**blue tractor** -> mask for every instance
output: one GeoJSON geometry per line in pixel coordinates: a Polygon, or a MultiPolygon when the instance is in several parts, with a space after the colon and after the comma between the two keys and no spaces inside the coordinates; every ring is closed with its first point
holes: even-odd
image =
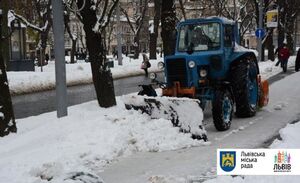
{"type": "Polygon", "coordinates": [[[163,90],[163,96],[185,97],[196,98],[200,100],[203,109],[208,101],[212,101],[212,111],[214,124],[217,130],[222,131],[229,129],[235,105],[235,114],[239,117],[249,117],[254,116],[258,107],[262,107],[268,103],[268,85],[267,81],[261,81],[258,64],[254,53],[238,45],[239,39],[238,28],[236,22],[223,18],[216,17],[204,18],[187,20],[179,23],[177,27],[177,38],[175,55],[164,57],[164,63],[159,64],[160,68],[165,68],[166,86],[163,90]]]}
{"type": "MultiPolygon", "coordinates": [[[[250,117],[255,115],[258,108],[268,104],[268,81],[261,81],[258,64],[254,53],[253,52],[238,45],[239,41],[239,37],[238,28],[236,22],[220,17],[206,18],[193,19],[180,22],[177,26],[177,33],[176,50],[174,55],[165,57],[163,62],[159,63],[159,68],[164,69],[166,82],[163,84],[159,82],[163,89],[162,96],[179,97],[185,97],[199,99],[201,108],[204,109],[208,101],[212,101],[212,111],[214,124],[217,130],[222,131],[229,129],[230,127],[234,109],[237,117],[250,117]]],[[[148,86],[144,85],[140,94],[148,94],[152,95],[148,86]]],[[[157,81],[154,74],[151,74],[153,81],[157,81]]]]}

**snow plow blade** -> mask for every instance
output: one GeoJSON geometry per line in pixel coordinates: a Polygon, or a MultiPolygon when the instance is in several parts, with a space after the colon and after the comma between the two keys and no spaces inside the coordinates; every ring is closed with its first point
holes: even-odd
{"type": "Polygon", "coordinates": [[[203,112],[200,106],[200,101],[195,99],[184,98],[162,97],[133,96],[128,95],[123,97],[123,100],[125,104],[126,109],[130,110],[132,109],[140,111],[147,114],[152,118],[157,119],[161,118],[165,119],[170,120],[175,127],[179,127],[181,132],[186,133],[191,133],[191,138],[207,141],[207,137],[206,132],[202,123],[203,119],[203,112]]]}

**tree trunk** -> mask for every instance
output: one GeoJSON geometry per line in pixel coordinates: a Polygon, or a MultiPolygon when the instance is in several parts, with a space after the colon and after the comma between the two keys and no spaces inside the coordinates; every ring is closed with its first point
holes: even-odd
{"type": "Polygon", "coordinates": [[[162,0],[161,20],[161,24],[162,30],[161,35],[163,43],[164,54],[165,56],[170,55],[174,55],[175,51],[176,39],[175,35],[176,19],[176,15],[175,11],[174,0],[164,0],[163,2],[162,0]]]}
{"type": "MultiPolygon", "coordinates": [[[[3,19],[0,18],[0,89],[0,137],[7,135],[11,132],[17,132],[17,130],[13,109],[11,98],[9,88],[6,71],[5,63],[3,57],[3,50],[6,50],[8,46],[8,41],[2,39],[2,30],[6,30],[3,32],[7,32],[7,15],[7,7],[8,7],[6,3],[7,1],[2,2],[0,1],[1,8],[3,8],[3,19]],[[2,21],[3,20],[4,20],[3,24],[2,21]]],[[[4,57],[8,58],[7,56],[4,57]]]]}
{"type": "Polygon", "coordinates": [[[156,59],[156,51],[157,37],[156,37],[154,32],[152,33],[150,33],[150,39],[149,50],[150,54],[149,52],[150,55],[149,58],[152,59],[156,59]]]}
{"type": "MultiPolygon", "coordinates": [[[[93,77],[93,81],[95,88],[98,102],[101,107],[110,107],[116,105],[113,81],[112,75],[105,62],[106,58],[103,41],[100,33],[93,30],[94,27],[97,21],[96,11],[91,8],[91,0],[86,0],[85,5],[82,11],[80,12],[82,16],[82,21],[86,35],[86,41],[87,47],[89,54],[89,59],[91,64],[91,68],[93,77]]],[[[77,3],[78,7],[82,7],[83,3],[83,0],[78,0],[77,3]]]]}
{"type": "Polygon", "coordinates": [[[134,59],[138,59],[139,57],[140,52],[139,43],[139,38],[137,34],[134,38],[134,51],[135,49],[134,59]]]}
{"type": "MultiPolygon", "coordinates": [[[[284,27],[281,26],[284,25],[285,25],[285,11],[279,11],[278,14],[279,12],[279,17],[278,15],[279,20],[277,21],[279,21],[278,26],[278,47],[280,47],[283,43],[285,38],[284,31],[284,27]]],[[[278,1],[279,10],[281,10],[284,6],[284,2],[281,0],[278,1]]]]}
{"type": "Polygon", "coordinates": [[[267,37],[268,36],[266,39],[266,46],[268,50],[268,60],[274,61],[275,59],[274,51],[273,38],[273,28],[269,28],[269,29],[267,37]]]}
{"type": "Polygon", "coordinates": [[[150,47],[150,59],[157,59],[156,53],[157,49],[156,50],[157,44],[158,30],[161,14],[161,2],[160,0],[156,0],[154,1],[155,5],[155,9],[154,24],[153,23],[154,28],[153,33],[150,33],[150,44],[149,49],[150,47]]]}
{"type": "MultiPolygon", "coordinates": [[[[291,54],[292,54],[294,50],[294,46],[293,45],[295,44],[294,39],[294,30],[295,26],[294,28],[295,19],[291,18],[288,18],[286,21],[286,32],[287,46],[289,49],[291,54]]],[[[289,17],[291,16],[286,16],[289,17]]]]}
{"type": "Polygon", "coordinates": [[[76,40],[72,39],[72,43],[71,54],[70,62],[71,64],[75,63],[75,59],[74,58],[76,50],[76,44],[77,40],[75,39],[76,40]]]}
{"type": "Polygon", "coordinates": [[[40,34],[41,40],[41,47],[40,58],[38,62],[40,66],[44,66],[45,64],[45,52],[47,44],[47,34],[45,32],[41,32],[40,34]]]}
{"type": "MultiPolygon", "coordinates": [[[[9,1],[1,0],[0,1],[0,7],[3,11],[3,14],[2,21],[0,17],[0,23],[5,26],[1,26],[0,29],[0,33],[2,33],[2,36],[5,37],[7,35],[9,35],[9,30],[7,26],[6,25],[8,24],[7,13],[9,6],[9,1]]],[[[0,39],[0,44],[3,43],[3,45],[0,50],[1,53],[2,51],[2,57],[5,67],[6,69],[9,63],[10,57],[9,58],[10,53],[9,48],[9,43],[8,39],[3,40],[1,36],[0,39]]]]}

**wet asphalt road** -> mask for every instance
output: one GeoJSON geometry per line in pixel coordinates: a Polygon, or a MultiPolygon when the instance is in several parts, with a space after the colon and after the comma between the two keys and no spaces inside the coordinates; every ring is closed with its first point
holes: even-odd
{"type": "MultiPolygon", "coordinates": [[[[16,119],[37,115],[48,112],[55,111],[56,109],[56,96],[55,98],[56,90],[50,90],[48,91],[44,91],[40,92],[21,95],[13,96],[12,99],[16,119]]],[[[67,91],[68,99],[68,106],[70,106],[90,101],[96,99],[96,95],[94,87],[92,84],[88,84],[84,85],[74,86],[68,87],[67,91]]],[[[133,77],[125,78],[114,80],[115,92],[116,96],[122,95],[139,91],[141,89],[137,86],[140,84],[150,83],[150,80],[144,76],[137,76],[133,77]]],[[[163,74],[159,74],[160,81],[162,80],[163,74]]]]}

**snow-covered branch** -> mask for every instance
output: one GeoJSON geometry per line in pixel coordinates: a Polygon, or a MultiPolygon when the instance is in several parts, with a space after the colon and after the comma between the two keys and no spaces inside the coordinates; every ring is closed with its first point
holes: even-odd
{"type": "Polygon", "coordinates": [[[127,11],[120,6],[120,9],[125,16],[130,27],[133,33],[136,34],[136,30],[133,25],[127,12],[127,11]]]}
{"type": "Polygon", "coordinates": [[[119,3],[119,0],[113,1],[115,0],[111,1],[113,2],[113,4],[110,9],[108,13],[106,22],[104,22],[102,26],[102,30],[104,30],[107,26],[108,25],[114,11],[116,7],[119,3]]]}
{"type": "Polygon", "coordinates": [[[16,14],[13,10],[9,10],[8,12],[8,16],[13,18],[10,19],[13,20],[14,20],[13,17],[15,17],[15,19],[17,19],[22,22],[22,23],[28,27],[33,29],[39,32],[43,32],[45,31],[47,26],[48,26],[48,21],[46,21],[45,25],[43,27],[39,27],[35,25],[30,23],[27,19],[20,15],[16,14]]]}

